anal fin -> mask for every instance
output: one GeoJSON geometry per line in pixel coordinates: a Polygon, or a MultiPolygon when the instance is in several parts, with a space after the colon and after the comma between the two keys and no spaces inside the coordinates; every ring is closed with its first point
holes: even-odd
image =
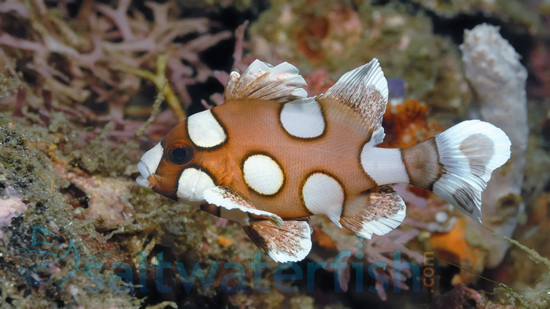
{"type": "Polygon", "coordinates": [[[340,223],[346,228],[359,236],[367,239],[371,238],[373,234],[380,235],[385,235],[400,225],[404,219],[406,214],[406,205],[399,195],[389,186],[380,186],[365,193],[347,205],[343,215],[340,219],[340,223]]]}
{"type": "Polygon", "coordinates": [[[243,227],[249,237],[260,249],[271,257],[275,261],[280,263],[301,261],[308,255],[312,247],[311,236],[311,229],[307,221],[285,221],[283,226],[278,227],[269,221],[263,220],[261,221],[251,221],[249,225],[243,227]]]}

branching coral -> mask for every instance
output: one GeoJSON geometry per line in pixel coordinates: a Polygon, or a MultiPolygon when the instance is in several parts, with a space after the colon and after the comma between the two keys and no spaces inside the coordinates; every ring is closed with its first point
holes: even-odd
{"type": "MultiPolygon", "coordinates": [[[[382,300],[387,300],[388,283],[401,290],[407,290],[411,289],[405,281],[418,274],[423,261],[423,255],[405,245],[418,237],[420,230],[415,228],[403,229],[397,229],[383,236],[374,236],[370,239],[363,239],[337,228],[327,222],[326,218],[312,216],[311,221],[315,242],[322,248],[315,247],[308,257],[316,262],[331,262],[336,254],[348,253],[347,266],[339,277],[336,273],[340,289],[346,292],[352,283],[350,279],[350,273],[355,271],[352,263],[360,263],[365,271],[372,265],[376,274],[370,273],[371,277],[377,277],[373,287],[382,300]],[[417,267],[414,271],[408,266],[410,261],[417,267]],[[325,259],[323,253],[327,251],[332,253],[325,259]]],[[[403,225],[408,225],[410,220],[406,219],[403,225]]],[[[330,263],[326,267],[331,270],[330,263]]],[[[420,278],[414,277],[415,282],[420,278]]]]}
{"type": "MultiPolygon", "coordinates": [[[[414,274],[411,268],[396,267],[398,263],[403,263],[401,257],[405,258],[409,261],[414,261],[419,267],[423,262],[423,255],[404,246],[407,243],[419,235],[419,230],[413,229],[406,231],[400,229],[396,229],[386,235],[363,241],[361,246],[358,247],[366,257],[367,261],[371,263],[380,262],[385,263],[387,266],[383,271],[378,272],[384,277],[393,285],[403,290],[408,290],[411,288],[404,282],[414,274]],[[395,257],[400,256],[396,264],[395,257]],[[399,250],[399,255],[396,254],[399,250]]],[[[387,298],[384,287],[377,281],[376,289],[382,300],[386,300],[387,298]]],[[[415,281],[419,278],[413,278],[415,281]]]]}
{"type": "Polygon", "coordinates": [[[39,109],[43,107],[42,88],[52,92],[52,105],[54,109],[61,109],[65,106],[81,105],[92,106],[99,103],[107,103],[110,112],[107,120],[123,127],[125,123],[123,108],[131,96],[136,94],[141,88],[141,81],[134,74],[152,81],[160,91],[165,79],[169,81],[165,89],[165,97],[179,119],[186,117],[182,109],[190,104],[190,99],[186,86],[204,81],[214,74],[198,57],[199,52],[232,35],[227,31],[210,34],[211,22],[205,18],[178,19],[179,11],[173,1],[162,4],[146,1],[146,5],[152,12],[152,18],[148,20],[142,12],[130,7],[131,1],[127,0],[119,1],[117,8],[85,0],[75,17],[71,17],[65,6],[60,5],[56,8],[48,8],[42,0],[33,0],[29,6],[14,0],[0,5],[0,15],[3,21],[0,25],[0,44],[4,51],[0,56],[9,65],[9,59],[16,59],[16,66],[8,69],[20,72],[28,88],[26,94],[27,108],[39,109]],[[170,90],[173,85],[176,95],[170,90]]]}
{"type": "MultiPolygon", "coordinates": [[[[142,126],[155,91],[148,93],[142,104],[140,92],[152,80],[158,90],[174,89],[171,93],[164,90],[164,96],[172,108],[159,114],[147,129],[142,141],[159,140],[176,121],[186,115],[182,111],[191,103],[186,86],[202,82],[215,75],[198,56],[199,52],[232,36],[229,31],[216,32],[208,18],[181,18],[175,2],[160,4],[148,2],[144,11],[139,10],[129,1],[114,2],[117,7],[85,0],[76,8],[66,1],[47,3],[41,0],[22,1],[8,0],[0,4],[0,88],[1,93],[0,110],[10,112],[0,114],[0,197],[7,197],[0,201],[0,223],[4,238],[1,249],[0,286],[4,300],[10,298],[13,306],[24,307],[26,303],[39,300],[48,306],[55,302],[60,306],[118,306],[127,308],[131,306],[126,300],[135,298],[127,294],[120,294],[121,302],[116,302],[107,288],[96,294],[87,293],[82,289],[90,283],[80,270],[68,282],[66,290],[60,291],[51,281],[35,288],[21,274],[35,265],[29,226],[40,225],[72,241],[83,258],[113,252],[96,260],[110,266],[109,259],[124,261],[137,257],[137,252],[154,247],[163,235],[179,228],[187,236],[171,242],[180,250],[188,250],[203,240],[204,234],[191,234],[195,222],[206,221],[189,219],[195,214],[171,216],[169,210],[154,212],[143,205],[159,205],[163,202],[136,192],[132,174],[137,172],[135,161],[139,156],[137,143],[133,142],[135,131],[142,126]],[[177,221],[167,231],[158,231],[158,223],[167,215],[177,221]],[[142,113],[139,120],[130,119],[132,107],[138,107],[142,113]],[[155,234],[133,242],[132,233],[155,234]],[[21,197],[12,194],[11,187],[16,187],[21,197]],[[15,287],[8,290],[10,282],[15,282],[15,287]],[[27,128],[19,123],[33,124],[27,128]],[[180,224],[182,220],[189,220],[188,224],[180,224]]],[[[71,257],[58,264],[52,265],[49,270],[54,277],[78,267],[71,257]]],[[[114,270],[109,267],[97,272],[104,280],[112,275],[114,270]]]]}

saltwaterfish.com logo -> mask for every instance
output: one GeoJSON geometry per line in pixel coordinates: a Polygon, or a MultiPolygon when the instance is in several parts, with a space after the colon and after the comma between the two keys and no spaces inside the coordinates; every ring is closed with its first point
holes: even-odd
{"type": "MultiPolygon", "coordinates": [[[[427,288],[433,294],[434,280],[433,254],[429,252],[424,254],[424,262],[422,275],[418,264],[402,261],[401,250],[393,250],[392,265],[382,262],[375,262],[367,265],[362,262],[345,262],[352,256],[352,252],[347,250],[341,251],[336,254],[333,262],[282,263],[277,266],[273,273],[271,286],[262,279],[263,270],[270,268],[270,263],[262,262],[262,255],[259,251],[253,257],[253,261],[249,263],[227,262],[222,263],[214,262],[207,267],[196,262],[192,267],[181,262],[165,262],[163,251],[148,260],[148,252],[144,250],[139,252],[138,265],[117,261],[104,263],[92,260],[111,252],[86,257],[82,256],[73,241],[57,231],[51,231],[35,224],[32,233],[31,249],[21,250],[39,256],[41,263],[28,269],[25,273],[25,278],[30,285],[39,286],[49,283],[56,273],[54,284],[62,290],[66,282],[80,272],[88,279],[89,283],[82,287],[86,293],[97,293],[106,288],[118,293],[130,293],[135,292],[146,293],[155,288],[160,293],[173,293],[174,287],[166,284],[165,276],[167,272],[177,273],[182,287],[189,293],[195,285],[207,293],[217,281],[225,293],[247,292],[250,287],[261,293],[267,293],[273,287],[284,293],[294,293],[299,291],[299,285],[305,286],[308,292],[313,292],[315,288],[316,273],[321,269],[334,272],[334,292],[342,292],[341,283],[346,274],[354,273],[355,282],[354,287],[355,292],[369,291],[375,293],[388,290],[390,283],[389,277],[382,274],[391,268],[391,282],[404,282],[404,273],[407,271],[412,292],[419,292],[421,285],[427,288]],[[106,268],[112,269],[115,273],[108,278],[100,275],[101,270],[106,268]],[[377,282],[366,286],[365,281],[373,281],[377,282]]],[[[400,284],[394,284],[393,292],[401,292],[400,284]]],[[[355,258],[362,258],[362,251],[357,251],[355,258]]]]}

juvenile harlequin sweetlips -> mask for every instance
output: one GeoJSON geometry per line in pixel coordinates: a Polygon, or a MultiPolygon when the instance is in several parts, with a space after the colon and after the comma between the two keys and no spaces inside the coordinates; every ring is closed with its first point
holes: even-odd
{"type": "Polygon", "coordinates": [[[307,220],[310,215],[324,214],[340,227],[344,227],[364,238],[385,234],[399,226],[407,213],[405,203],[390,185],[397,183],[407,183],[430,190],[481,223],[481,193],[485,188],[493,170],[505,163],[510,156],[510,141],[504,132],[491,124],[477,120],[465,121],[426,141],[404,149],[389,149],[374,147],[384,140],[382,120],[388,98],[387,82],[376,58],[369,63],[346,73],[324,94],[310,98],[302,87],[307,84],[294,65],[283,63],[274,67],[258,60],[252,63],[242,75],[232,71],[224,95],[226,103],[191,116],[176,126],[160,143],[144,154],[138,166],[142,176],[137,179],[138,183],[172,199],[184,201],[214,215],[239,222],[252,241],[277,262],[298,261],[304,259],[311,249],[311,230],[307,220]]]}

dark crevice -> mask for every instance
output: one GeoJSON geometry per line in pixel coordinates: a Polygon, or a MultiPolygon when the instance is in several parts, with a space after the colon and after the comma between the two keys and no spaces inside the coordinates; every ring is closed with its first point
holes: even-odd
{"type": "Polygon", "coordinates": [[[61,190],[60,191],[65,194],[69,194],[72,198],[70,202],[73,206],[79,206],[84,208],[88,208],[89,206],[90,199],[84,191],[74,184],[72,182],[69,186],[61,190]]]}
{"type": "Polygon", "coordinates": [[[215,105],[209,98],[211,94],[218,93],[223,93],[224,87],[214,78],[210,78],[205,82],[187,86],[190,95],[192,99],[192,104],[189,109],[188,112],[189,115],[199,112],[205,109],[201,103],[201,99],[207,101],[211,105],[215,105]]]}

